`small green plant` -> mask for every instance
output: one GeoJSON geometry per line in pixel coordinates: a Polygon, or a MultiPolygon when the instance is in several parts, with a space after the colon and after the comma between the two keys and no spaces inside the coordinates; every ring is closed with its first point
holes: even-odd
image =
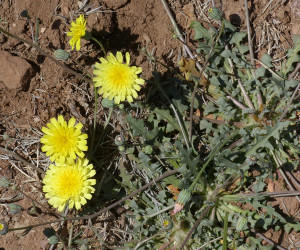
{"type": "MultiPolygon", "coordinates": [[[[4,221],[0,221],[0,234],[22,229],[27,233],[34,227],[54,223],[71,222],[68,237],[50,227],[43,232],[52,246],[92,248],[121,246],[125,249],[196,249],[202,247],[209,249],[270,249],[253,236],[258,228],[266,230],[272,227],[276,230],[283,228],[287,232],[300,230],[300,224],[283,215],[269,204],[267,198],[274,194],[267,192],[266,179],[275,179],[278,172],[284,177],[289,169],[295,169],[299,164],[299,146],[297,112],[300,103],[292,102],[300,84],[290,76],[295,64],[299,62],[300,39],[294,36],[294,47],[288,51],[286,60],[279,69],[273,65],[272,57],[266,53],[259,61],[248,55],[250,47],[245,41],[247,34],[240,31],[223,18],[220,10],[213,8],[208,11],[211,18],[218,22],[218,26],[205,27],[197,21],[192,22],[191,27],[195,35],[194,40],[197,45],[195,51],[203,66],[198,68],[196,61],[183,58],[177,69],[166,68],[173,73],[171,78],[163,78],[157,68],[159,61],[146,48],[142,50],[154,66],[153,77],[146,81],[149,87],[147,101],[136,100],[145,81],[138,76],[142,71],[141,67],[131,66],[129,53],[125,53],[125,64],[122,52],[107,55],[102,44],[87,31],[84,15],[80,15],[72,25],[67,35],[71,37],[70,46],[78,52],[81,48],[81,39],[91,40],[99,45],[104,56],[93,67],[94,77],[84,78],[93,86],[95,97],[93,128],[85,134],[80,131],[87,127],[71,118],[67,123],[61,115],[42,128],[42,149],[53,163],[43,175],[43,191],[50,204],[62,214],[52,211],[57,220],[20,228],[10,228],[4,221]],[[103,241],[99,228],[93,225],[93,219],[124,202],[128,212],[124,218],[128,223],[126,241],[109,243],[103,241]],[[101,130],[97,129],[98,93],[102,99],[101,104],[103,109],[108,109],[108,115],[101,130]],[[86,228],[94,233],[96,241],[83,236],[89,234],[76,227],[82,220],[88,222],[86,228]],[[112,125],[113,131],[108,126],[112,117],[119,126],[118,130],[112,125]],[[106,166],[116,165],[114,175],[106,166]],[[114,201],[112,205],[104,207],[104,203],[114,201]],[[105,143],[110,145],[108,149],[104,147],[105,143]]],[[[58,48],[51,58],[59,65],[67,67],[57,60],[66,61],[71,56],[58,48]]],[[[3,188],[12,188],[9,180],[1,178],[0,183],[3,188]]],[[[21,208],[11,204],[15,212],[21,212],[21,208]]],[[[4,34],[12,36],[8,31],[0,29],[4,34]]],[[[78,76],[71,68],[67,70],[78,76]]],[[[27,197],[22,191],[15,189],[27,197]]],[[[36,44],[29,44],[38,48],[36,44]]]]}

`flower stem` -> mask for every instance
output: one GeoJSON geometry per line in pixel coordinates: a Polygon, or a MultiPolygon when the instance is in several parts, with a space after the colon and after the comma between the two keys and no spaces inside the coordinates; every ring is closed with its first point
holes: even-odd
{"type": "Polygon", "coordinates": [[[103,44],[98,40],[94,37],[92,35],[91,39],[97,43],[100,47],[102,51],[103,52],[105,57],[107,56],[106,50],[104,48],[103,44]]]}
{"type": "Polygon", "coordinates": [[[93,152],[94,139],[95,135],[96,127],[97,113],[98,107],[97,103],[98,105],[98,100],[97,87],[94,87],[95,91],[95,100],[94,115],[93,131],[92,135],[91,150],[93,152]]]}
{"type": "Polygon", "coordinates": [[[64,217],[61,219],[54,220],[24,227],[16,228],[9,229],[9,231],[13,231],[27,229],[31,228],[60,222],[64,221],[85,220],[93,219],[94,218],[103,213],[104,213],[117,206],[126,200],[129,199],[139,193],[161,180],[171,175],[178,173],[178,170],[174,169],[176,170],[171,170],[165,173],[153,180],[136,190],[130,194],[117,201],[109,206],[104,208],[101,210],[92,214],[80,217],[64,217]]]}
{"type": "Polygon", "coordinates": [[[92,151],[92,155],[94,155],[95,152],[101,143],[103,142],[103,138],[105,134],[107,126],[111,118],[113,112],[113,108],[110,108],[108,117],[103,128],[102,132],[95,148],[93,148],[95,149],[90,151],[92,151]]]}

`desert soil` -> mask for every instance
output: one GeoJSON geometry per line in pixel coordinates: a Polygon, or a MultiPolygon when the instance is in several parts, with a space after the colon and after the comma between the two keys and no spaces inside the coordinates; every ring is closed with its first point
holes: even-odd
{"type": "MultiPolygon", "coordinates": [[[[27,10],[35,33],[37,18],[39,22],[38,45],[51,56],[58,49],[70,50],[66,33],[72,20],[76,19],[79,13],[87,12],[87,29],[103,43],[105,48],[110,51],[129,51],[134,64],[143,67],[142,77],[147,80],[151,78],[153,66],[146,58],[143,52],[146,48],[160,61],[175,68],[180,58],[185,55],[182,44],[173,36],[173,27],[160,0],[88,0],[88,8],[78,12],[83,1],[45,0],[38,1],[28,0],[1,0],[0,5],[0,25],[11,33],[32,42],[31,24],[19,15],[23,10],[27,10]],[[90,11],[99,7],[98,11],[90,11]]],[[[53,117],[62,114],[67,118],[73,116],[88,127],[92,124],[93,112],[93,86],[73,75],[44,56],[36,48],[0,33],[0,143],[22,156],[28,161],[35,164],[40,161],[45,164],[45,158],[39,150],[40,146],[38,142],[41,135],[40,129],[53,117]]],[[[298,1],[275,1],[265,8],[270,1],[266,0],[248,1],[256,56],[258,57],[267,51],[276,59],[284,56],[284,51],[292,45],[291,34],[300,34],[297,19],[299,8],[298,1]]],[[[38,201],[47,206],[47,202],[40,191],[42,187],[39,174],[18,161],[13,160],[8,154],[0,151],[0,176],[5,176],[13,180],[15,185],[38,201]]],[[[188,45],[193,35],[189,29],[190,21],[205,18],[210,1],[190,0],[177,1],[169,0],[168,3],[175,18],[187,40],[188,45]]],[[[33,228],[25,237],[20,231],[1,236],[0,249],[47,249],[47,242],[43,232],[44,227],[33,228]]],[[[86,74],[91,74],[93,65],[102,54],[100,50],[94,43],[83,41],[81,52],[73,51],[66,65],[86,74]]],[[[28,210],[33,206],[29,199],[21,198],[16,201],[25,209],[20,214],[12,216],[8,214],[4,206],[0,206],[0,219],[6,221],[12,228],[40,223],[54,218],[51,214],[43,213],[43,216],[30,215],[28,210]]],[[[225,17],[242,30],[246,30],[243,0],[224,0],[216,3],[225,12],[225,17]]],[[[270,230],[264,234],[286,248],[294,249],[293,244],[299,243],[299,235],[292,233],[288,235],[281,231],[277,232],[270,230]]],[[[299,204],[296,198],[281,198],[274,200],[273,204],[279,211],[295,217],[299,211],[299,204]]],[[[0,204],[4,204],[3,199],[13,196],[17,193],[0,189],[0,204]]],[[[275,191],[286,190],[284,180],[280,179],[274,183],[275,191]]],[[[105,114],[101,109],[97,117],[101,121],[105,114]]],[[[148,85],[143,91],[146,97],[148,85]]],[[[165,73],[164,68],[159,68],[160,72],[165,73]]],[[[295,176],[300,180],[299,171],[295,176]]]]}

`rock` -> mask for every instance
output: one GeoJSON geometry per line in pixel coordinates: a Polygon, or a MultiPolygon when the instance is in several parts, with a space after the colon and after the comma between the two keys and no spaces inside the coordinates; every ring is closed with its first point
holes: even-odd
{"type": "Polygon", "coordinates": [[[11,55],[9,52],[4,51],[0,51],[0,83],[3,83],[7,88],[12,89],[26,89],[32,77],[34,72],[32,67],[26,60],[16,56],[11,55]]]}

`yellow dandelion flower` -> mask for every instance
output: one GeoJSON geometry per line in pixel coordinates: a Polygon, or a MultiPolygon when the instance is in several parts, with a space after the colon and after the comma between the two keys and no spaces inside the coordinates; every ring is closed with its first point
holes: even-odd
{"type": "Polygon", "coordinates": [[[93,72],[96,77],[93,78],[96,87],[100,87],[99,91],[98,91],[101,96],[102,94],[104,98],[112,100],[112,98],[117,105],[121,101],[125,101],[125,98],[129,102],[133,102],[133,98],[137,98],[138,96],[137,92],[142,88],[139,86],[144,84],[144,80],[136,76],[142,72],[142,68],[134,66],[129,67],[130,60],[130,56],[128,52],[125,54],[126,62],[127,63],[123,63],[123,56],[121,52],[117,52],[116,57],[113,54],[109,54],[106,59],[104,58],[100,58],[100,63],[95,63],[95,68],[93,72]]]}
{"type": "Polygon", "coordinates": [[[43,127],[42,130],[45,134],[40,141],[45,145],[40,149],[49,156],[51,161],[56,161],[61,163],[65,163],[67,161],[71,163],[78,156],[82,158],[84,157],[83,151],[87,151],[87,138],[88,138],[87,134],[82,134],[80,129],[84,126],[80,123],[74,126],[76,121],[75,118],[71,118],[68,123],[64,120],[63,116],[59,115],[57,120],[54,118],[50,119],[51,123],[47,123],[47,127],[43,127]]]}
{"type": "Polygon", "coordinates": [[[67,202],[70,209],[74,207],[78,210],[84,205],[92,198],[92,194],[95,190],[92,186],[96,184],[96,179],[91,179],[96,173],[92,164],[87,164],[89,163],[87,159],[79,158],[76,163],[74,162],[70,164],[69,163],[57,165],[50,164],[49,168],[46,172],[43,182],[44,186],[42,191],[46,193],[46,198],[50,198],[48,202],[55,208],[58,208],[58,211],[62,211],[64,208],[67,202]]]}
{"type": "Polygon", "coordinates": [[[84,19],[84,15],[82,14],[76,19],[76,23],[74,22],[71,23],[70,33],[69,31],[66,35],[72,37],[69,42],[69,43],[73,50],[75,46],[77,51],[81,50],[80,49],[80,40],[86,33],[86,19],[84,19]]]}

